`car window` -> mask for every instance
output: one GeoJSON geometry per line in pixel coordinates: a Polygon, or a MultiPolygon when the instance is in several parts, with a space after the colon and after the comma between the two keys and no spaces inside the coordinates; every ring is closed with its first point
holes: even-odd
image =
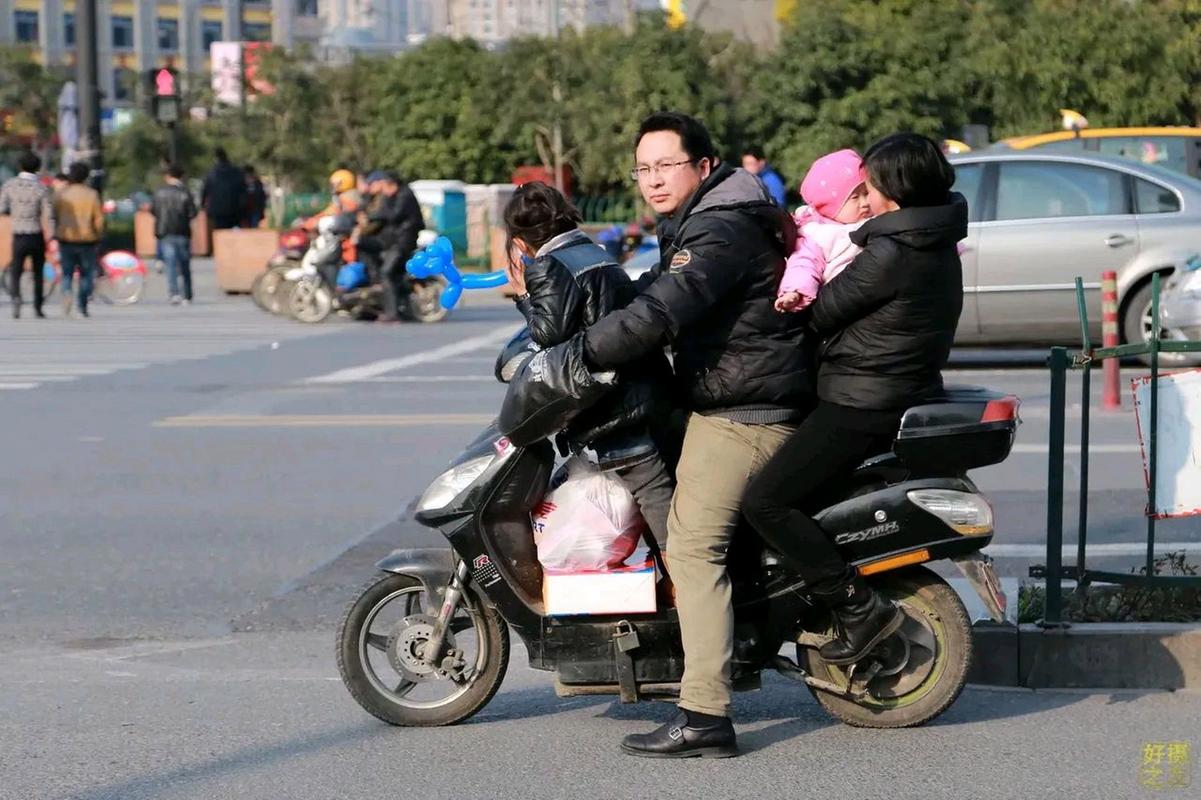
{"type": "Polygon", "coordinates": [[[1123,172],[1077,164],[1032,161],[1028,162],[1007,162],[1001,163],[997,191],[996,220],[1116,215],[1129,213],[1123,172]]]}
{"type": "Polygon", "coordinates": [[[1175,192],[1165,187],[1146,180],[1136,179],[1136,212],[1142,214],[1167,213],[1180,211],[1181,207],[1179,199],[1175,192]]]}
{"type": "Polygon", "coordinates": [[[1176,136],[1151,136],[1135,137],[1102,137],[1097,139],[1099,152],[1104,155],[1116,156],[1146,164],[1153,164],[1187,174],[1186,137],[1176,136]]]}
{"type": "Polygon", "coordinates": [[[970,221],[979,221],[981,208],[980,197],[980,190],[983,174],[983,164],[975,163],[971,164],[954,164],[955,176],[954,191],[963,194],[968,203],[970,221]]]}

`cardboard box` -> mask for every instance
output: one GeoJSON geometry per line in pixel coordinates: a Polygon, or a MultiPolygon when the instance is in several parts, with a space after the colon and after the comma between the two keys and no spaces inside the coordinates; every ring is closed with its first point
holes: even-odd
{"type": "Polygon", "coordinates": [[[655,613],[657,609],[656,598],[656,572],[653,560],[648,560],[643,563],[601,571],[586,571],[572,572],[543,570],[543,599],[547,614],[553,616],[655,613]]]}

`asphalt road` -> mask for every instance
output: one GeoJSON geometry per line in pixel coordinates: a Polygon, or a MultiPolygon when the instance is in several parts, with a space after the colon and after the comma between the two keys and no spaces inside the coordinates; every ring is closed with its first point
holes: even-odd
{"type": "MultiPolygon", "coordinates": [[[[438,537],[407,520],[407,505],[494,411],[501,393],[489,375],[496,344],[520,324],[512,307],[477,297],[442,325],[382,327],[339,322],[310,327],[266,316],[243,298],[218,297],[202,261],[197,278],[199,302],[187,309],[167,306],[159,283],[143,303],[129,308],[95,307],[92,321],[12,319],[0,304],[0,794],[0,798],[321,798],[384,795],[439,797],[745,797],[801,795],[883,797],[1030,797],[1053,788],[1060,797],[1138,797],[1143,743],[1195,739],[1201,697],[1195,694],[1012,692],[970,688],[946,715],[920,731],[862,732],[834,724],[804,691],[771,676],[762,692],[739,696],[736,709],[747,757],[726,763],[659,764],[633,761],[616,753],[616,739],[663,719],[663,707],[622,707],[603,699],[557,700],[549,676],[529,670],[517,651],[500,695],[471,723],[447,730],[392,730],[360,711],[338,681],[333,661],[333,626],[378,557],[397,546],[439,544],[438,537]]],[[[1015,579],[1044,557],[1047,382],[1032,353],[960,353],[951,381],[986,384],[1022,395],[1025,419],[1013,457],[974,476],[996,504],[999,528],[993,549],[1005,574],[1015,579]]],[[[1128,413],[1094,416],[1092,440],[1108,446],[1092,457],[1091,542],[1110,548],[1099,565],[1131,568],[1143,537],[1142,476],[1133,421],[1128,413]]],[[[1164,524],[1159,539],[1201,556],[1201,530],[1191,521],[1164,524]]]]}

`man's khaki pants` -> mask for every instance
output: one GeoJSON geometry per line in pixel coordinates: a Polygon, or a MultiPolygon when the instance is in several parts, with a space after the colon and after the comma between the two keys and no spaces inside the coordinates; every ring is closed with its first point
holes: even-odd
{"type": "Polygon", "coordinates": [[[691,711],[729,717],[731,702],[731,667],[734,621],[729,580],[726,569],[727,550],[739,525],[741,500],[748,482],[795,429],[793,424],[751,425],[695,414],[690,415],[677,472],[677,484],[668,521],[668,565],[675,589],[685,660],[679,705],[691,711]]]}

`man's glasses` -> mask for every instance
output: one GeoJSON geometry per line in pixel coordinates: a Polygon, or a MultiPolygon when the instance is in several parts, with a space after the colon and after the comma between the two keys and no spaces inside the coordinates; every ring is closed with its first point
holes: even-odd
{"type": "Polygon", "coordinates": [[[659,162],[651,166],[643,165],[636,166],[629,171],[629,175],[631,180],[636,182],[648,179],[652,174],[666,176],[682,166],[696,163],[697,159],[688,159],[674,162],[659,162]]]}

